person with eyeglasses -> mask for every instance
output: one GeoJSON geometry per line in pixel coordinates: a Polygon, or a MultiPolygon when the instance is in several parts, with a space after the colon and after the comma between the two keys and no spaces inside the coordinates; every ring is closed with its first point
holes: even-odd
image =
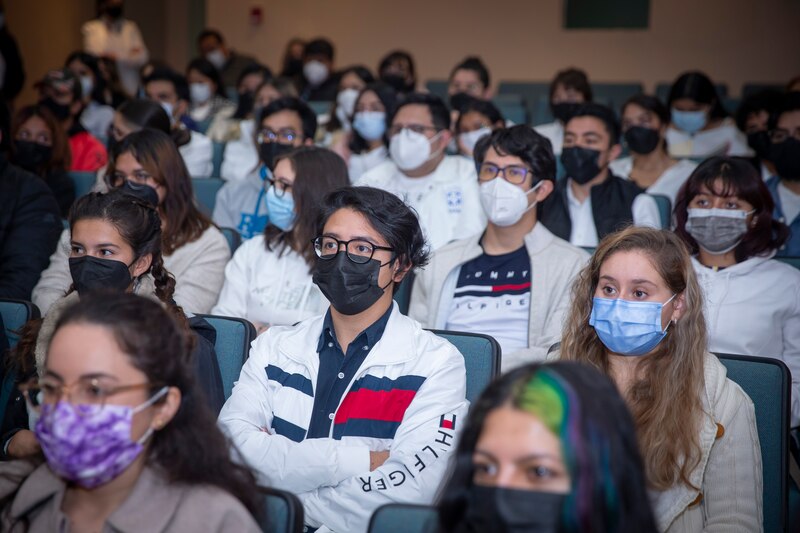
{"type": "Polygon", "coordinates": [[[775,175],[767,181],[767,186],[771,193],[775,203],[774,217],[789,226],[791,234],[785,245],[776,252],[778,256],[800,257],[800,92],[790,92],[784,96],[776,112],[769,118],[770,133],[769,158],[775,168],[775,175]]]}
{"type": "Polygon", "coordinates": [[[218,193],[212,217],[217,226],[237,229],[243,239],[248,239],[263,232],[269,220],[266,195],[278,157],[300,146],[313,146],[317,125],[316,115],[305,102],[295,97],[284,97],[270,103],[257,118],[254,140],[258,148],[259,160],[258,166],[252,170],[244,180],[225,183],[218,193]]]}
{"type": "Polygon", "coordinates": [[[401,313],[392,300],[393,291],[408,273],[427,264],[428,254],[420,225],[413,211],[392,193],[369,187],[348,187],[329,193],[323,201],[313,243],[317,258],[312,277],[331,305],[326,313],[291,326],[272,327],[257,339],[218,421],[240,452],[241,459],[256,470],[259,482],[296,493],[303,504],[306,525],[319,531],[365,531],[374,509],[388,503],[431,503],[446,472],[467,411],[465,366],[463,356],[450,344],[401,313]]]}
{"type": "Polygon", "coordinates": [[[346,165],[338,155],[324,148],[302,146],[285,155],[279,156],[266,195],[266,201],[270,215],[269,223],[262,234],[255,236],[239,246],[225,270],[225,281],[217,303],[211,312],[216,315],[242,317],[252,322],[260,333],[275,325],[290,325],[304,319],[324,313],[329,304],[312,280],[311,271],[317,259],[312,241],[316,234],[316,222],[318,207],[329,192],[349,185],[346,165]]]}
{"type": "Polygon", "coordinates": [[[475,168],[468,159],[457,156],[449,156],[445,153],[453,135],[450,130],[451,118],[447,107],[441,99],[431,94],[411,93],[399,102],[388,122],[391,126],[388,131],[390,160],[364,173],[355,184],[380,188],[397,195],[416,211],[427,240],[434,251],[451,241],[479,233],[485,225],[485,217],[481,210],[475,168]]]}
{"type": "Polygon", "coordinates": [[[544,225],[537,222],[536,206],[551,194],[555,183],[555,161],[549,141],[527,126],[520,125],[497,130],[478,141],[474,155],[480,187],[482,207],[489,221],[483,233],[448,244],[434,253],[430,265],[416,277],[408,315],[430,328],[489,334],[500,343],[503,355],[503,371],[537,360],[544,360],[549,347],[559,340],[563,321],[570,302],[570,288],[574,277],[588,259],[587,253],[552,234],[544,225]]]}

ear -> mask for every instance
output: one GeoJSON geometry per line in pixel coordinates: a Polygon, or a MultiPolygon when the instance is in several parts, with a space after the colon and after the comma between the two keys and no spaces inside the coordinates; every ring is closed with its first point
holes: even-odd
{"type": "Polygon", "coordinates": [[[484,100],[489,101],[493,98],[495,94],[495,90],[492,86],[488,87],[484,90],[483,95],[484,100]]]}
{"type": "Polygon", "coordinates": [[[180,390],[176,387],[169,387],[168,391],[163,400],[154,405],[155,412],[151,422],[151,427],[156,431],[163,429],[174,417],[180,408],[182,397],[180,390]]]}
{"type": "Polygon", "coordinates": [[[179,121],[180,117],[186,114],[188,110],[188,102],[184,100],[179,99],[173,111],[174,116],[174,120],[179,121]]]}
{"type": "Polygon", "coordinates": [[[410,264],[404,267],[400,265],[399,260],[395,260],[394,272],[392,276],[392,280],[395,284],[399,284],[406,276],[411,268],[410,264]]]}
{"type": "Polygon", "coordinates": [[[671,321],[677,322],[681,318],[685,311],[686,306],[685,299],[683,291],[682,293],[678,294],[673,301],[673,312],[671,317],[671,321]]]}
{"type": "Polygon", "coordinates": [[[313,138],[306,138],[303,142],[304,145],[307,146],[312,146],[315,144],[313,138]]]}
{"type": "Polygon", "coordinates": [[[152,254],[145,254],[135,261],[132,266],[132,277],[136,278],[147,272],[150,268],[152,264],[152,254]]]}
{"type": "Polygon", "coordinates": [[[554,182],[550,180],[542,180],[534,196],[537,203],[541,203],[551,194],[554,189],[554,182]]]}
{"type": "Polygon", "coordinates": [[[440,134],[439,145],[437,149],[446,150],[451,141],[453,137],[451,130],[442,130],[440,134]]]}
{"type": "Polygon", "coordinates": [[[758,221],[758,216],[757,214],[753,214],[749,224],[749,228],[753,228],[757,225],[758,221]]]}
{"type": "Polygon", "coordinates": [[[608,161],[610,162],[615,160],[620,156],[622,152],[622,148],[621,144],[617,143],[611,147],[611,148],[608,161]]]}

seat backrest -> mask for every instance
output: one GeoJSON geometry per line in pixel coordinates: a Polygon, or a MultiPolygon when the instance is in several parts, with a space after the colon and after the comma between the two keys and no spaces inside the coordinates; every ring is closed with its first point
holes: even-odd
{"type": "Polygon", "coordinates": [[[240,245],[242,241],[241,236],[238,231],[232,228],[221,227],[220,230],[227,240],[232,256],[240,245]]]}
{"type": "Polygon", "coordinates": [[[212,142],[212,177],[221,177],[221,166],[224,158],[224,154],[226,143],[218,142],[212,142]]]}
{"type": "Polygon", "coordinates": [[[429,506],[406,504],[388,504],[378,508],[371,517],[367,533],[436,533],[438,529],[438,514],[435,508],[429,506]]]}
{"type": "Polygon", "coordinates": [[[192,177],[192,184],[195,198],[200,208],[206,215],[210,216],[213,212],[218,191],[225,183],[223,179],[211,177],[192,177]]]}
{"type": "Polygon", "coordinates": [[[745,99],[757,93],[768,90],[779,92],[784,92],[785,87],[779,84],[761,83],[745,83],[742,88],[741,94],[741,98],[745,99]]]}
{"type": "Polygon", "coordinates": [[[249,354],[250,345],[257,335],[254,327],[249,321],[239,318],[210,315],[199,315],[216,329],[215,351],[219,366],[226,400],[230,397],[234,384],[238,379],[243,365],[249,354]]]}
{"type": "Polygon", "coordinates": [[[622,106],[629,98],[643,92],[643,87],[641,83],[637,82],[611,83],[604,83],[594,82],[591,84],[594,101],[609,106],[615,113],[620,114],[622,106]]]}
{"type": "Polygon", "coordinates": [[[649,194],[656,202],[658,208],[661,221],[661,225],[662,229],[670,229],[671,225],[672,211],[672,206],[669,197],[657,194],[649,194]]]}
{"type": "Polygon", "coordinates": [[[94,186],[96,181],[96,173],[92,172],[84,172],[72,171],[68,174],[74,185],[75,191],[75,199],[79,198],[90,192],[94,186]]]}
{"type": "Polygon", "coordinates": [[[797,269],[800,269],[800,257],[775,257],[774,259],[792,266],[797,269]]]}
{"type": "Polygon", "coordinates": [[[435,79],[431,79],[426,82],[426,88],[430,93],[435,95],[442,99],[446,102],[448,101],[448,88],[449,84],[448,80],[435,79]]]}
{"type": "Polygon", "coordinates": [[[716,354],[727,370],[727,377],[738,384],[753,401],[761,450],[763,473],[763,519],[764,531],[771,532],[786,531],[788,502],[789,412],[790,384],[791,380],[789,370],[781,360],[765,357],[753,357],[724,354],[716,354]]]}
{"type": "Polygon", "coordinates": [[[273,488],[259,487],[259,492],[263,495],[264,509],[264,515],[260,521],[260,525],[264,533],[302,533],[304,529],[304,516],[302,504],[296,496],[289,492],[273,488]]]}
{"type": "Polygon", "coordinates": [[[308,106],[312,109],[317,116],[324,115],[330,113],[333,106],[333,102],[323,101],[311,101],[307,102],[308,106]]]}
{"type": "Polygon", "coordinates": [[[445,339],[455,346],[465,359],[466,375],[466,397],[472,403],[476,400],[489,383],[500,373],[501,359],[501,351],[500,346],[496,340],[488,335],[439,330],[430,330],[435,334],[445,339]]]}
{"type": "Polygon", "coordinates": [[[393,298],[398,305],[399,310],[402,314],[407,315],[409,310],[411,294],[415,276],[413,272],[409,272],[401,282],[396,292],[394,293],[393,298]]]}
{"type": "Polygon", "coordinates": [[[16,333],[28,320],[40,318],[40,312],[37,306],[30,302],[21,300],[9,299],[0,299],[0,312],[8,341],[10,347],[14,347],[17,343],[20,336],[16,333]]]}

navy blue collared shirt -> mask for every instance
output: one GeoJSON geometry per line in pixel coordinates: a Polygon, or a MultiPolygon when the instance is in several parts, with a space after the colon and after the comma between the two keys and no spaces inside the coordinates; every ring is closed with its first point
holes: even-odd
{"type": "Polygon", "coordinates": [[[326,313],[317,349],[320,363],[316,386],[314,392],[314,402],[312,414],[306,438],[324,438],[329,436],[335,413],[350,383],[375,344],[381,339],[393,309],[392,304],[383,316],[358,335],[349,345],[346,354],[344,354],[336,337],[330,309],[326,313]]]}

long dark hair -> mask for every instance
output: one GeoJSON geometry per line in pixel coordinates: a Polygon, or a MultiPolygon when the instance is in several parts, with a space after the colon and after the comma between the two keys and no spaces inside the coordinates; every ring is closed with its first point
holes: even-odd
{"type": "MultiPolygon", "coordinates": [[[[627,108],[631,105],[637,106],[655,115],[663,126],[669,126],[671,119],[671,111],[658,97],[641,93],[630,97],[623,105],[620,112],[620,116],[621,120],[627,108]]],[[[660,144],[663,151],[667,152],[666,138],[662,138],[660,144]]]]}
{"type": "Polygon", "coordinates": [[[100,69],[98,58],[91,54],[81,51],[74,51],[66,59],[64,66],[68,68],[70,63],[77,61],[85,66],[92,71],[94,77],[92,94],[90,95],[92,100],[102,105],[109,105],[106,96],[107,85],[100,69]]]}
{"type": "MultiPolygon", "coordinates": [[[[345,68],[338,73],[340,83],[347,73],[354,73],[358,78],[366,84],[374,83],[375,79],[372,73],[366,66],[360,65],[356,65],[345,68]]],[[[333,132],[342,129],[343,126],[337,115],[336,111],[339,103],[335,101],[330,113],[331,118],[325,128],[329,132],[333,132]]],[[[352,117],[348,118],[352,121],[352,117]]]]}
{"type": "Polygon", "coordinates": [[[715,183],[720,179],[722,188],[719,194],[723,196],[735,196],[750,203],[755,210],[753,217],[755,221],[734,251],[736,261],[740,262],[752,257],[766,254],[781,247],[789,237],[789,229],[785,224],[773,218],[774,201],[763,180],[751,163],[745,159],[718,156],[707,159],[696,168],[681,188],[675,203],[676,234],[680,236],[690,249],[693,255],[699,252],[698,244],[686,229],[689,203],[700,193],[700,187],[705,186],[710,192],[715,192],[715,183]]]}
{"type": "Polygon", "coordinates": [[[166,112],[161,105],[154,101],[145,99],[132,99],[122,104],[117,111],[125,121],[139,129],[150,128],[169,134],[171,130],[171,126],[170,119],[166,112]]]}
{"type": "Polygon", "coordinates": [[[150,392],[154,394],[163,386],[175,387],[181,391],[181,404],[173,419],[165,426],[154,433],[148,450],[147,463],[161,471],[171,484],[192,485],[210,485],[221,489],[238,499],[255,517],[261,514],[255,477],[249,469],[232,461],[230,455],[231,445],[220,431],[195,379],[188,334],[157,302],[131,294],[109,294],[95,293],[81,298],[80,302],[66,309],[57,323],[54,334],[67,325],[75,323],[86,323],[105,327],[113,334],[119,346],[127,355],[132,365],[145,374],[152,385],[150,392]]]}
{"type": "Polygon", "coordinates": [[[219,97],[226,98],[224,86],[219,72],[210,61],[204,58],[196,58],[189,63],[186,70],[187,79],[191,70],[195,70],[205,77],[209,78],[215,86],[214,94],[219,97]]]}
{"type": "MultiPolygon", "coordinates": [[[[394,88],[387,84],[379,81],[380,82],[368,83],[360,93],[356,101],[356,106],[366,92],[373,92],[381,102],[385,109],[388,131],[388,123],[389,117],[393,115],[398,97],[397,93],[394,88]]],[[[349,147],[352,153],[361,154],[369,149],[369,143],[353,128],[349,147]]],[[[384,143],[386,143],[386,133],[384,136],[384,143]]]]}
{"type": "MultiPolygon", "coordinates": [[[[14,116],[10,137],[14,140],[18,132],[27,121],[34,117],[40,118],[45,124],[50,132],[52,140],[52,156],[50,160],[42,164],[37,171],[39,176],[44,177],[54,170],[67,173],[71,164],[71,152],[68,138],[63,128],[55,118],[50,110],[42,105],[36,104],[20,108],[14,116]]],[[[12,161],[15,154],[15,149],[12,141],[12,161]]]]}
{"type": "Polygon", "coordinates": [[[285,232],[270,223],[265,229],[265,244],[268,251],[280,247],[280,254],[288,246],[303,257],[310,269],[317,260],[311,241],[316,237],[316,226],[319,207],[327,194],[332,191],[349,185],[347,166],[339,155],[327,149],[311,146],[302,146],[277,159],[277,161],[285,159],[290,162],[295,173],[295,180],[291,188],[291,194],[294,201],[296,216],[295,223],[289,231],[285,232]]]}
{"type": "Polygon", "coordinates": [[[186,244],[197,240],[207,229],[213,225],[210,219],[200,211],[195,202],[191,179],[182,157],[170,136],[162,132],[147,128],[127,135],[112,151],[107,171],[107,175],[111,185],[119,185],[113,182],[117,158],[124,153],[130,153],[154,179],[166,189],[166,194],[159,208],[159,213],[166,227],[162,235],[162,252],[167,256],[186,244]]]}
{"type": "Polygon", "coordinates": [[[444,486],[439,503],[441,525],[444,531],[454,531],[463,520],[474,475],[473,454],[487,417],[493,411],[505,405],[539,417],[560,440],[565,466],[569,472],[570,488],[562,509],[560,532],[625,533],[652,532],[656,530],[653,515],[648,498],[642,462],[633,421],[624,401],[612,382],[591,366],[570,362],[556,362],[545,364],[530,364],[507,373],[491,384],[472,407],[457,448],[453,473],[444,486]]]}
{"type": "Polygon", "coordinates": [[[688,98],[698,103],[702,104],[711,105],[711,109],[709,113],[710,118],[726,118],[728,115],[721,102],[715,86],[709,77],[701,72],[694,71],[687,72],[678,77],[671,87],[668,99],[668,104],[670,108],[676,100],[683,98],[688,98]]]}

